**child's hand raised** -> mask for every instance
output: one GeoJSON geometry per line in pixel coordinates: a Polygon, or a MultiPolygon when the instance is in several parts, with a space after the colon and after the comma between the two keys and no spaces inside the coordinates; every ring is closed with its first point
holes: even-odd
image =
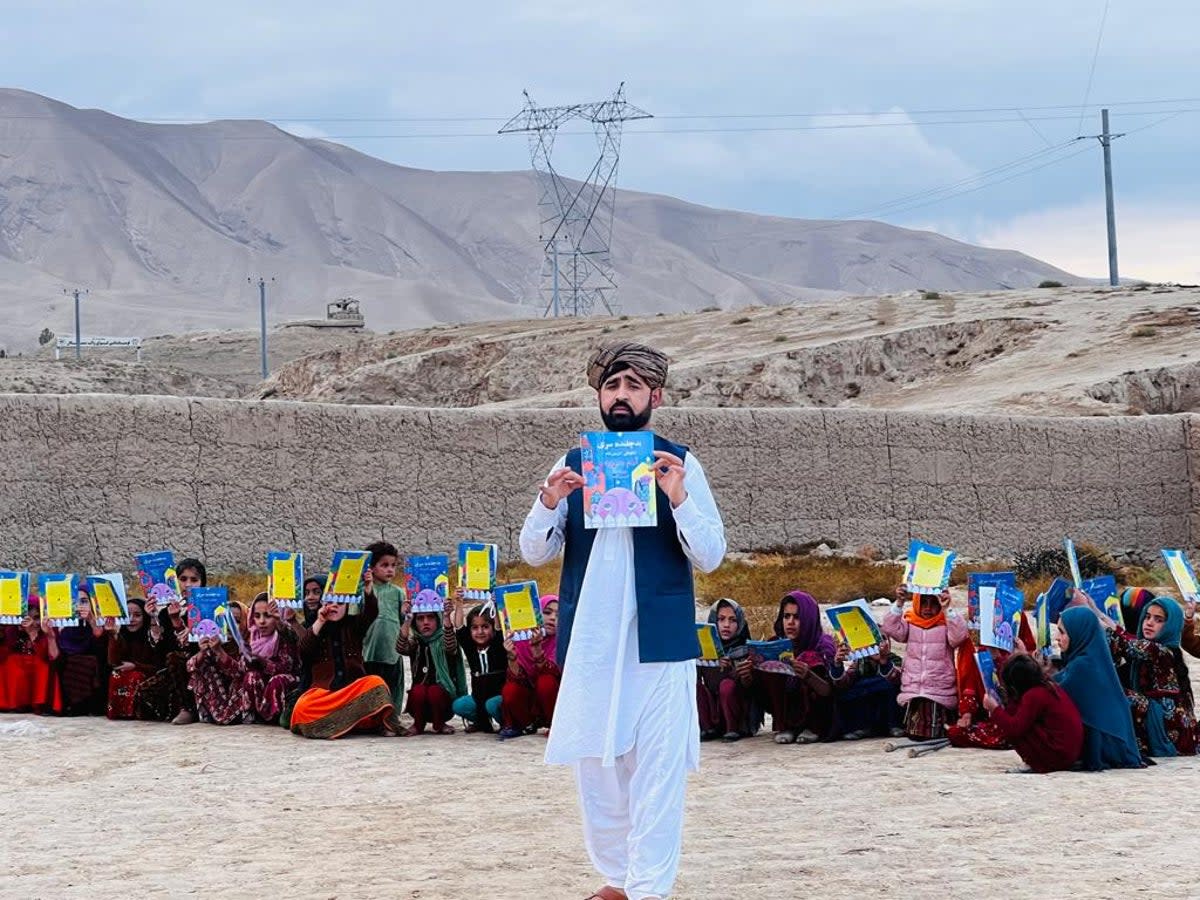
{"type": "Polygon", "coordinates": [[[369,567],[364,569],[362,579],[363,577],[363,587],[364,595],[368,595],[373,594],[373,583],[374,579],[372,570],[369,567]]]}
{"type": "Polygon", "coordinates": [[[894,593],[895,602],[901,606],[905,605],[908,601],[908,592],[905,586],[902,584],[897,586],[894,593]]]}
{"type": "Polygon", "coordinates": [[[1000,705],[994,696],[990,693],[985,693],[982,702],[985,709],[990,713],[994,712],[1000,705]]]}
{"type": "Polygon", "coordinates": [[[835,664],[843,665],[849,654],[849,648],[844,642],[838,641],[836,645],[835,658],[835,664]]]}
{"type": "Polygon", "coordinates": [[[517,658],[515,647],[515,643],[510,636],[504,640],[503,644],[509,660],[512,661],[517,658]]]}
{"type": "Polygon", "coordinates": [[[400,611],[403,618],[408,618],[412,612],[412,601],[406,598],[401,605],[400,611]]]}
{"type": "Polygon", "coordinates": [[[884,663],[890,660],[891,648],[889,639],[883,638],[878,645],[879,649],[878,650],[877,658],[880,663],[884,663]]]}
{"type": "Polygon", "coordinates": [[[938,596],[938,600],[943,610],[948,610],[952,602],[952,598],[948,589],[942,591],[938,596]]]}

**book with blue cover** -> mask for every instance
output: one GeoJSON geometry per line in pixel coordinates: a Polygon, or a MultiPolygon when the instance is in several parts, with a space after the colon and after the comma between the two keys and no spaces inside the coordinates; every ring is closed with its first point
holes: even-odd
{"type": "Polygon", "coordinates": [[[976,652],[976,660],[985,690],[997,700],[1001,699],[994,662],[988,650],[984,649],[976,652]]]}
{"type": "Polygon", "coordinates": [[[496,618],[504,637],[518,642],[527,641],[542,633],[543,620],[537,583],[532,581],[496,586],[494,593],[496,618]]]}
{"type": "Polygon", "coordinates": [[[1062,578],[1056,578],[1051,584],[1045,593],[1048,621],[1050,625],[1057,624],[1062,612],[1067,606],[1071,599],[1072,583],[1062,578]]]}
{"type": "Polygon", "coordinates": [[[1176,584],[1185,603],[1197,602],[1200,598],[1200,584],[1191,563],[1183,550],[1175,549],[1162,549],[1162,556],[1172,577],[1176,584]]]}
{"type": "Polygon", "coordinates": [[[458,549],[458,582],[466,599],[487,601],[492,599],[492,593],[496,586],[498,557],[498,548],[495,544],[480,542],[462,542],[458,549]]]}
{"type": "Polygon", "coordinates": [[[794,674],[793,661],[795,657],[792,640],[785,638],[760,641],[751,640],[746,643],[754,668],[773,673],[790,675],[794,674]]]}
{"type": "Polygon", "coordinates": [[[365,570],[370,564],[371,552],[363,550],[337,550],[334,554],[327,577],[325,590],[322,597],[322,603],[361,604],[363,600],[365,570]]]}
{"type": "Polygon", "coordinates": [[[1076,547],[1073,540],[1068,537],[1064,537],[1064,550],[1075,589],[1081,589],[1083,581],[1080,568],[1076,547]]]}
{"type": "Polygon", "coordinates": [[[19,625],[29,614],[30,572],[0,571],[0,624],[8,624],[19,625]]]}
{"type": "Polygon", "coordinates": [[[847,603],[826,608],[826,615],[830,622],[840,641],[848,650],[848,659],[857,660],[877,655],[883,636],[864,598],[847,603]]]}
{"type": "Polygon", "coordinates": [[[583,495],[584,524],[587,529],[630,527],[654,527],[657,523],[657,488],[655,476],[654,436],[651,431],[633,432],[588,432],[581,435],[581,465],[584,482],[583,495]]]}
{"type": "Polygon", "coordinates": [[[1016,576],[1014,572],[973,572],[968,575],[968,591],[967,596],[968,618],[968,627],[974,630],[978,630],[980,626],[980,612],[979,589],[984,586],[998,587],[1003,584],[1013,588],[1017,586],[1016,576]]]}
{"type": "Polygon", "coordinates": [[[268,599],[275,601],[280,608],[303,608],[303,554],[298,552],[273,550],[266,553],[266,563],[268,578],[268,599]]]}
{"type": "Polygon", "coordinates": [[[948,588],[952,570],[956,556],[956,552],[913,539],[910,543],[903,581],[908,592],[913,594],[930,595],[938,595],[948,588]]]}
{"type": "Polygon", "coordinates": [[[1016,588],[1004,583],[995,586],[985,585],[980,587],[980,617],[979,644],[984,647],[992,647],[1009,652],[1013,650],[1020,626],[1020,622],[1024,607],[1024,594],[1016,588]]]}
{"type": "Polygon", "coordinates": [[[701,650],[701,654],[696,665],[710,667],[720,666],[720,661],[725,655],[724,648],[715,624],[707,623],[697,623],[697,636],[701,650]]]}
{"type": "Polygon", "coordinates": [[[86,583],[96,623],[103,627],[110,618],[118,625],[128,624],[129,620],[127,597],[123,573],[108,573],[106,574],[94,574],[87,577],[86,583]]]}
{"type": "Polygon", "coordinates": [[[228,640],[226,616],[228,615],[228,588],[224,586],[193,587],[189,593],[187,620],[189,628],[189,640],[196,643],[203,638],[215,637],[224,640],[228,640]]]}
{"type": "Polygon", "coordinates": [[[445,555],[408,556],[405,567],[405,585],[407,596],[414,597],[424,591],[433,591],[444,600],[449,596],[449,557],[445,555]]]}
{"type": "Polygon", "coordinates": [[[175,568],[174,555],[168,550],[138,554],[136,557],[137,573],[145,600],[154,600],[160,610],[165,608],[169,602],[181,602],[182,595],[175,568]]]}
{"type": "Polygon", "coordinates": [[[1083,580],[1080,589],[1089,596],[1102,611],[1117,625],[1123,625],[1118,587],[1115,577],[1107,575],[1083,580]]]}
{"type": "Polygon", "coordinates": [[[60,574],[38,574],[38,593],[40,600],[41,619],[56,627],[62,627],[80,624],[76,609],[76,602],[79,583],[78,576],[66,573],[60,574]]]}

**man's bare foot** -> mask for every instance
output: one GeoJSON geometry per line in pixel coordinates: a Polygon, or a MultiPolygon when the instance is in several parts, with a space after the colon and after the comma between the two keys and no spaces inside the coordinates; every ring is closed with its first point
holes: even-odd
{"type": "Polygon", "coordinates": [[[416,736],[421,733],[415,726],[410,726],[401,733],[403,737],[412,737],[416,736]]]}

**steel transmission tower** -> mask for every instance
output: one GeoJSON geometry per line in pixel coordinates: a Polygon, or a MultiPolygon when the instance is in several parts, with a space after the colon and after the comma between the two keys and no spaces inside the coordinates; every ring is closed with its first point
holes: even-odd
{"type": "Polygon", "coordinates": [[[616,307],[614,279],[610,252],[622,126],[625,121],[652,118],[649,113],[625,101],[623,81],[611,100],[554,107],[537,107],[525,91],[526,107],[501,128],[499,134],[529,133],[532,162],[539,189],[540,240],[544,251],[540,282],[545,315],[587,316],[600,309],[612,315],[616,307]],[[567,180],[554,167],[551,158],[558,127],[577,119],[591,123],[599,149],[599,157],[583,181],[567,180]]]}

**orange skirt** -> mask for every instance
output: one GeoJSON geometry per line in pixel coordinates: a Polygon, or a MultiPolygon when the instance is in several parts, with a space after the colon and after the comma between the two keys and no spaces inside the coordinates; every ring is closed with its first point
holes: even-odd
{"type": "Polygon", "coordinates": [[[358,679],[345,687],[335,691],[314,687],[304,692],[297,700],[290,719],[290,728],[294,733],[308,738],[333,739],[354,731],[378,731],[386,719],[394,715],[391,693],[383,679],[377,676],[369,675],[358,679]]]}

